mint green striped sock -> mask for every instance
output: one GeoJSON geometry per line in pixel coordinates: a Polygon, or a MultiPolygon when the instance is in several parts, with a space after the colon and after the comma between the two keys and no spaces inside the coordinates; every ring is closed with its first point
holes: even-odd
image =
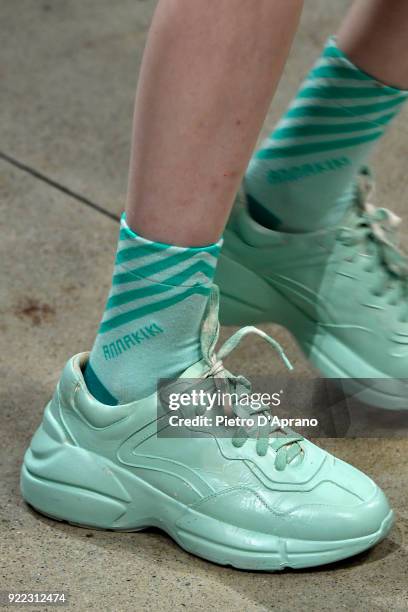
{"type": "Polygon", "coordinates": [[[376,142],[383,134],[391,120],[399,111],[408,93],[382,84],[354,66],[337,46],[335,38],[330,38],[321,56],[305,80],[292,103],[276,128],[253,157],[249,165],[244,182],[250,206],[256,219],[270,228],[296,232],[308,231],[338,223],[344,214],[350,202],[357,173],[366,162],[376,142]]]}
{"type": "Polygon", "coordinates": [[[96,339],[84,375],[89,391],[101,402],[112,405],[129,402],[147,396],[156,391],[157,383],[160,378],[173,378],[201,358],[200,337],[200,326],[212,284],[221,243],[199,248],[185,248],[152,242],[137,235],[129,228],[123,215],[121,221],[119,238],[111,289],[96,339]]]}

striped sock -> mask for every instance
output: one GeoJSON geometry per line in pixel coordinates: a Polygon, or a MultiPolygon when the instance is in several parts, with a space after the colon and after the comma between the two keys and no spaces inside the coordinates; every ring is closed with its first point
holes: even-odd
{"type": "Polygon", "coordinates": [[[337,46],[335,38],[330,38],[318,61],[305,80],[288,110],[271,135],[251,160],[244,182],[251,210],[259,222],[271,228],[289,231],[308,231],[338,223],[349,206],[357,173],[366,162],[376,141],[382,136],[388,124],[399,111],[408,93],[382,84],[354,66],[337,46]]]}
{"type": "Polygon", "coordinates": [[[129,402],[155,392],[158,379],[174,377],[201,358],[200,337],[200,326],[212,284],[221,242],[202,248],[185,248],[152,242],[137,235],[129,228],[123,214],[121,224],[111,289],[102,320],[84,375],[89,391],[101,402],[112,405],[129,402]]]}

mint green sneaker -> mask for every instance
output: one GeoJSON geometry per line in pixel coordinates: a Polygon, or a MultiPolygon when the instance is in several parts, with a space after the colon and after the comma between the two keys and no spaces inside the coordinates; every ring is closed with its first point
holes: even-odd
{"type": "MultiPolygon", "coordinates": [[[[25,455],[21,476],[22,496],[33,508],[51,517],[78,525],[115,530],[136,531],[151,526],[162,528],[185,550],[216,563],[252,570],[278,570],[287,566],[295,568],[315,566],[346,558],[372,546],[386,536],[393,524],[393,513],[385,496],[372,480],[354,468],[290,431],[282,430],[272,438],[273,428],[258,439],[243,435],[241,428],[234,437],[202,435],[198,437],[168,438],[158,436],[157,432],[163,425],[158,414],[156,394],[128,404],[115,406],[101,404],[89,394],[82,375],[89,354],[83,353],[74,357],[67,363],[53,398],[47,406],[43,420],[25,455]]],[[[265,338],[283,354],[276,342],[255,328],[247,328],[232,336],[216,355],[214,349],[218,334],[218,312],[214,293],[202,329],[203,360],[189,368],[176,383],[183,385],[183,378],[204,379],[212,385],[223,384],[248,393],[248,381],[233,375],[224,368],[221,360],[247,333],[254,332],[265,338]]]]}
{"type": "Polygon", "coordinates": [[[406,258],[397,248],[396,228],[400,219],[387,209],[375,208],[368,200],[373,188],[369,170],[363,170],[353,204],[340,225],[309,233],[285,233],[269,230],[256,223],[250,215],[244,193],[239,194],[224,237],[224,245],[216,277],[221,293],[221,324],[234,325],[265,322],[273,322],[284,326],[291,332],[310,361],[325,377],[347,379],[341,384],[362,401],[376,406],[393,409],[408,409],[408,370],[408,267],[406,258]]]}

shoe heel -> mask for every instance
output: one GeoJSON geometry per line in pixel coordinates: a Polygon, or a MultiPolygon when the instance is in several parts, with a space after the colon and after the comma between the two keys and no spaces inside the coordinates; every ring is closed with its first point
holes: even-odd
{"type": "Polygon", "coordinates": [[[299,345],[307,357],[316,345],[319,331],[317,323],[306,316],[271,286],[253,272],[240,264],[223,252],[219,260],[215,281],[220,287],[220,322],[224,325],[234,325],[238,326],[263,323],[274,323],[286,327],[297,339],[299,345]]]}
{"type": "Polygon", "coordinates": [[[33,437],[31,444],[25,455],[21,474],[20,485],[23,499],[35,509],[53,518],[85,526],[109,529],[138,530],[150,524],[150,515],[151,501],[141,481],[105,458],[78,446],[69,438],[62,425],[53,414],[50,404],[46,409],[43,422],[33,437]]]}
{"type": "Polygon", "coordinates": [[[274,293],[270,286],[254,273],[230,258],[223,252],[219,259],[215,281],[220,288],[220,321],[222,325],[244,325],[250,323],[261,323],[270,321],[271,306],[274,299],[274,293]]]}
{"type": "Polygon", "coordinates": [[[292,333],[296,333],[298,328],[302,330],[308,329],[312,330],[313,324],[294,306],[269,284],[253,272],[228,256],[228,253],[222,253],[219,259],[215,281],[220,286],[220,322],[224,325],[244,325],[260,323],[275,323],[287,327],[292,333]]]}

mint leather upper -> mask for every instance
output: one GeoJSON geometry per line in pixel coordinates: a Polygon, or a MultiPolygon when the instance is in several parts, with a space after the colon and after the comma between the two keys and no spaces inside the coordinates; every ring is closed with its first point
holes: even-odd
{"type": "MultiPolygon", "coordinates": [[[[54,396],[48,409],[66,433],[67,442],[103,456],[119,466],[125,467],[148,484],[181,503],[184,509],[178,518],[181,522],[191,519],[192,512],[229,523],[245,529],[293,538],[327,540],[352,538],[372,533],[378,526],[379,519],[388,507],[385,497],[370,478],[306,440],[300,441],[302,454],[279,471],[275,465],[275,451],[270,447],[265,457],[257,454],[255,441],[250,439],[240,448],[235,447],[230,438],[220,437],[161,438],[157,436],[157,394],[126,405],[106,406],[93,399],[86,388],[82,373],[88,354],[82,354],[74,357],[67,363],[54,396]]],[[[199,377],[209,368],[204,360],[186,371],[183,376],[189,378],[199,377]]]]}
{"type": "MultiPolygon", "coordinates": [[[[375,209],[365,202],[361,192],[340,225],[316,232],[296,234],[271,231],[259,225],[252,219],[244,202],[238,203],[225,235],[224,253],[230,258],[256,273],[315,325],[313,343],[324,351],[324,340],[328,333],[337,337],[344,346],[362,357],[357,373],[350,362],[349,376],[406,378],[408,371],[408,285],[406,260],[396,247],[395,229],[395,215],[384,209],[375,209]]],[[[287,313],[277,305],[273,309],[275,320],[285,326],[287,313]]],[[[302,342],[303,328],[296,329],[296,338],[302,342]]]]}

